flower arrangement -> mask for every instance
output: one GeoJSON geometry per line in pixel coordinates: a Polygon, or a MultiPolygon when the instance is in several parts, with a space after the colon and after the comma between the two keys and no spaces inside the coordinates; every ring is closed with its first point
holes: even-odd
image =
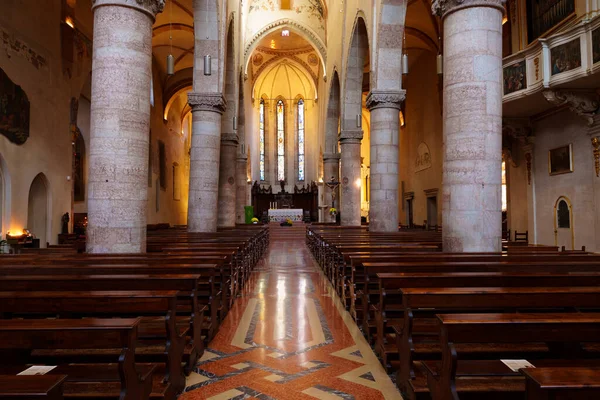
{"type": "Polygon", "coordinates": [[[335,216],[337,213],[337,209],[333,207],[329,210],[330,215],[335,216]]]}
{"type": "Polygon", "coordinates": [[[258,218],[255,217],[251,219],[252,224],[258,224],[259,221],[258,218]]]}
{"type": "Polygon", "coordinates": [[[280,224],[280,226],[293,226],[293,222],[292,220],[288,218],[289,219],[283,219],[280,224]]]}

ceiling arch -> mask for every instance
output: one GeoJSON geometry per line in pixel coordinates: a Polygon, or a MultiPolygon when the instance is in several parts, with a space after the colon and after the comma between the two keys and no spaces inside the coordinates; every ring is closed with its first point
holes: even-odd
{"type": "Polygon", "coordinates": [[[262,40],[268,35],[280,29],[286,28],[304,37],[304,38],[316,51],[320,59],[324,79],[326,79],[326,47],[318,35],[309,28],[293,20],[285,18],[274,22],[267,25],[258,31],[246,45],[244,53],[244,75],[247,79],[248,69],[252,53],[259,45],[262,40]]]}

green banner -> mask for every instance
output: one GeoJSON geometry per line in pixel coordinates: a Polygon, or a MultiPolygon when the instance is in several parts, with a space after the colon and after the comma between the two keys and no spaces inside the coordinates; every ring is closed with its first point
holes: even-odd
{"type": "Polygon", "coordinates": [[[244,207],[245,211],[245,223],[247,224],[251,224],[252,222],[252,218],[254,218],[254,210],[253,206],[246,206],[244,207]]]}

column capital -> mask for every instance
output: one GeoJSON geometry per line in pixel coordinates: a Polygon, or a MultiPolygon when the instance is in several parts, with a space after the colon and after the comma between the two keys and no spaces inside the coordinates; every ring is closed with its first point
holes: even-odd
{"type": "Polygon", "coordinates": [[[496,8],[504,13],[504,9],[503,5],[506,0],[434,0],[432,4],[432,13],[442,18],[453,12],[466,8],[477,7],[487,7],[496,8]]]}
{"type": "Polygon", "coordinates": [[[363,137],[363,131],[359,129],[360,130],[342,130],[340,133],[339,141],[340,139],[341,144],[350,143],[360,143],[363,137]]]}
{"type": "Polygon", "coordinates": [[[378,108],[394,108],[400,110],[402,102],[405,100],[406,92],[405,90],[393,91],[386,91],[372,90],[368,95],[366,101],[366,107],[371,111],[378,108]]]}
{"type": "Polygon", "coordinates": [[[229,144],[237,146],[239,141],[239,136],[235,133],[228,133],[222,132],[221,135],[221,143],[225,142],[229,144]]]}
{"type": "Polygon", "coordinates": [[[340,153],[324,153],[323,156],[323,162],[326,163],[330,162],[333,163],[339,162],[341,155],[340,153]]]}
{"type": "Polygon", "coordinates": [[[145,13],[150,15],[153,20],[158,13],[162,12],[164,8],[166,0],[92,0],[92,10],[98,7],[102,6],[111,5],[127,7],[137,9],[145,13]]]}
{"type": "Polygon", "coordinates": [[[188,95],[188,102],[192,109],[192,111],[208,111],[223,114],[227,107],[227,103],[225,97],[220,93],[205,93],[189,92],[188,95]]]}
{"type": "Polygon", "coordinates": [[[600,108],[599,96],[596,91],[584,90],[545,90],[542,93],[548,102],[556,106],[567,105],[572,112],[585,119],[590,128],[594,123],[594,116],[600,108]]]}

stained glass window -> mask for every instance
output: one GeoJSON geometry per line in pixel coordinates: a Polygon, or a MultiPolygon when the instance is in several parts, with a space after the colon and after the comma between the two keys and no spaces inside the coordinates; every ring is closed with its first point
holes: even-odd
{"type": "Polygon", "coordinates": [[[285,113],[284,104],[282,100],[277,101],[277,156],[278,164],[277,173],[278,181],[285,181],[285,128],[284,119],[285,113]]]}
{"type": "Polygon", "coordinates": [[[265,107],[264,100],[261,99],[260,103],[259,114],[260,114],[259,118],[260,122],[259,127],[259,138],[260,144],[259,142],[260,152],[260,180],[263,181],[265,180],[265,129],[264,125],[265,117],[264,115],[265,111],[265,107]]]}
{"type": "Polygon", "coordinates": [[[298,102],[298,181],[305,181],[305,139],[304,102],[301,98],[298,102]]]}

